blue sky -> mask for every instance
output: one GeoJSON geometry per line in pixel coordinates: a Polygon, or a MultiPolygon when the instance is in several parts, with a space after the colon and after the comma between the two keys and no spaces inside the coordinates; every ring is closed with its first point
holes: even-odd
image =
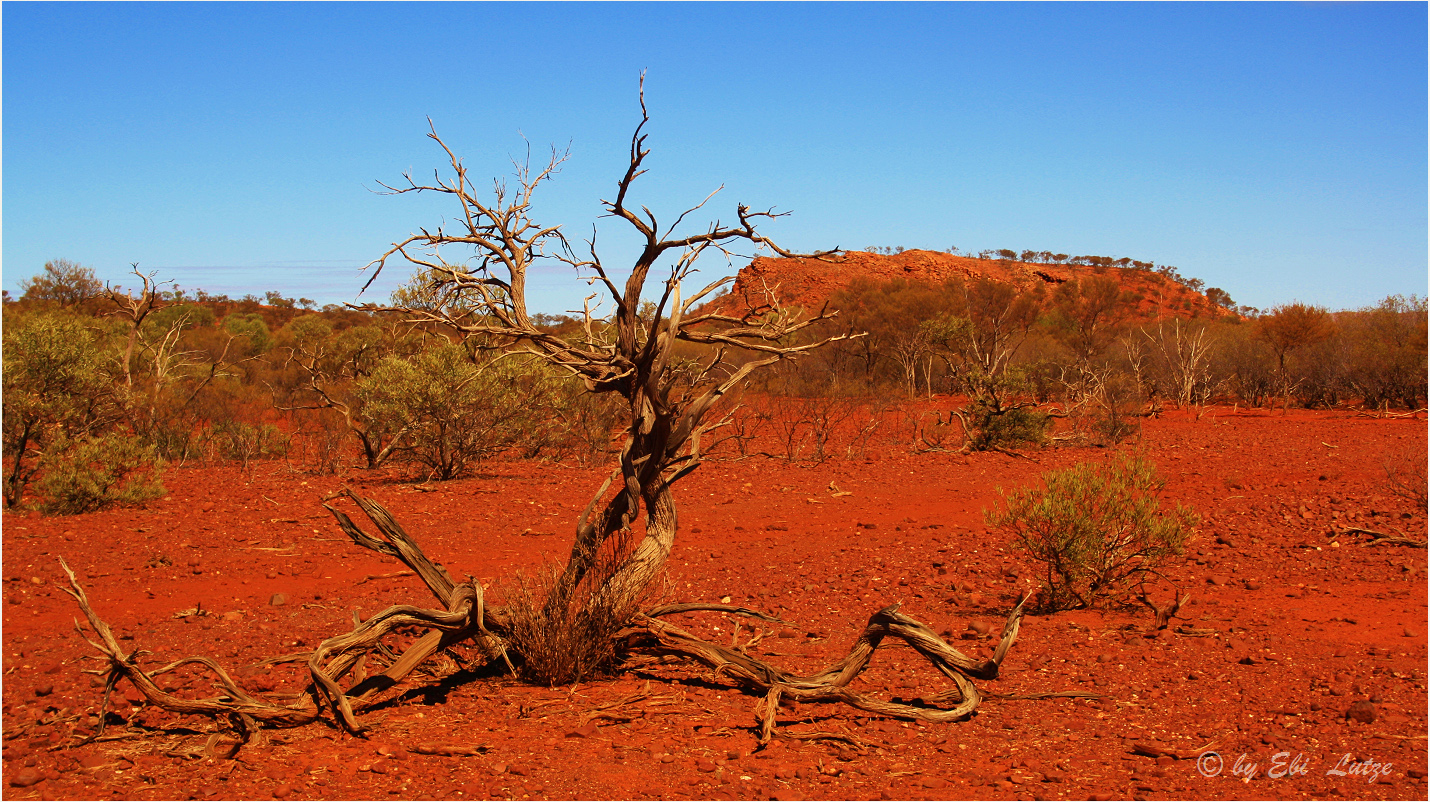
{"type": "MultiPolygon", "coordinates": [[[[510,157],[570,144],[571,158],[537,201],[537,218],[582,239],[598,224],[607,264],[631,257],[631,239],[599,210],[622,172],[637,115],[637,79],[646,69],[652,155],[634,196],[667,221],[724,183],[707,209],[729,221],[737,202],[794,211],[765,231],[794,249],[880,246],[1036,249],[1168,263],[1258,308],[1298,300],[1342,309],[1368,305],[1390,293],[1427,293],[1427,5],[1420,3],[817,4],[7,3],[3,13],[3,285],[13,293],[50,258],[65,257],[121,282],[132,261],[188,287],[238,295],[270,289],[323,302],[352,301],[366,276],[359,270],[394,241],[453,212],[437,198],[377,195],[377,183],[440,167],[442,153],[425,136],[428,116],[476,176],[509,176],[510,157]]],[[[543,312],[576,309],[588,287],[551,266],[535,275],[532,303],[543,312]]],[[[408,271],[386,272],[368,296],[380,300],[408,271]]],[[[703,269],[712,278],[740,267],[711,260],[703,269]]]]}

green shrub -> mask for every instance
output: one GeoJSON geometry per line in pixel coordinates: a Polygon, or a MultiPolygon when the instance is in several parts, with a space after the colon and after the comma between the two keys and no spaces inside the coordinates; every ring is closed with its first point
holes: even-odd
{"type": "Polygon", "coordinates": [[[113,433],[100,437],[85,437],[74,441],[62,440],[54,443],[41,460],[42,474],[38,487],[44,498],[40,509],[51,515],[72,515],[90,512],[114,506],[138,504],[163,496],[166,492],[161,482],[162,462],[156,458],[153,449],[138,438],[113,433]]]}
{"type": "Polygon", "coordinates": [[[982,451],[1026,445],[1042,445],[1051,419],[1047,414],[1029,406],[1019,406],[1005,407],[978,397],[959,412],[968,433],[968,449],[975,451],[982,451]]]}
{"type": "Polygon", "coordinates": [[[987,513],[988,523],[1014,534],[1017,545],[1045,566],[1046,606],[1052,610],[1091,606],[1102,596],[1123,591],[1132,582],[1154,572],[1171,555],[1180,553],[1199,517],[1179,505],[1165,512],[1160,509],[1159,496],[1164,485],[1153,465],[1138,457],[1119,455],[1104,463],[1086,463],[1044,474],[1042,488],[1022,488],[1004,496],[1003,510],[987,513]]]}
{"type": "Polygon", "coordinates": [[[428,467],[431,476],[443,480],[453,479],[473,464],[521,443],[526,445],[525,455],[533,456],[548,444],[533,439],[551,424],[543,417],[548,409],[549,381],[524,362],[512,358],[476,365],[459,345],[445,345],[407,359],[392,355],[384,359],[355,386],[367,419],[406,432],[402,446],[394,451],[393,460],[415,462],[428,467]]]}
{"type": "Polygon", "coordinates": [[[268,352],[274,345],[274,339],[265,320],[256,312],[244,313],[234,312],[223,319],[222,326],[225,333],[245,340],[244,345],[236,347],[235,356],[256,356],[268,352]]]}
{"type": "Polygon", "coordinates": [[[8,507],[20,504],[27,483],[37,473],[42,456],[53,449],[56,443],[101,429],[113,416],[111,385],[103,367],[113,351],[88,328],[85,319],[64,313],[13,314],[7,311],[4,319],[3,360],[3,454],[9,465],[3,496],[8,507]]]}

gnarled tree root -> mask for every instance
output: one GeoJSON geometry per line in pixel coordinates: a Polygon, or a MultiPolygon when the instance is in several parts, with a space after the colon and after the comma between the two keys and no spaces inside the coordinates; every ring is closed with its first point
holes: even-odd
{"type": "MultiPolygon", "coordinates": [[[[382,537],[368,535],[343,513],[328,506],[344,531],[359,545],[399,559],[421,578],[446,609],[396,605],[356,625],[351,632],[328,638],[309,654],[288,656],[307,663],[311,680],[301,693],[283,696],[284,704],[245,692],[220,665],[205,657],[189,657],[147,672],[138,666],[139,649],[126,653],[108,625],[97,615],[71,569],[61,560],[70,587],[65,589],[77,602],[96,638],[90,639],[76,621],[76,628],[109,662],[100,727],[102,732],[110,695],[118,681],[126,678],[151,705],[167,711],[230,721],[241,735],[234,752],[260,727],[293,728],[317,721],[329,709],[337,723],[352,734],[362,735],[357,713],[372,706],[427,659],[457,642],[474,641],[490,658],[502,657],[511,669],[503,637],[509,631],[509,612],[484,605],[482,587],[475,582],[455,583],[443,568],[430,560],[382,506],[343,490],[377,526],[382,537]],[[219,695],[190,700],[161,689],[154,678],[190,664],[212,671],[219,695]],[[381,674],[361,679],[360,667],[368,653],[384,649],[383,639],[401,627],[427,630],[381,674]],[[357,673],[347,691],[338,683],[357,673]]],[[[1025,593],[1009,615],[991,659],[979,661],[952,648],[930,628],[890,606],[874,614],[846,656],[824,670],[806,677],[787,673],[743,651],[707,642],[665,620],[666,616],[694,612],[722,612],[780,624],[781,620],[749,608],[723,604],[690,603],[659,606],[636,615],[629,625],[615,634],[619,655],[646,661],[694,660],[761,697],[755,709],[762,743],[773,737],[779,702],[839,702],[875,715],[932,722],[951,722],[971,714],[983,699],[971,680],[995,678],[1016,637],[1028,597],[1025,593]],[[891,636],[911,646],[954,683],[954,687],[925,699],[948,708],[880,700],[847,686],[866,669],[883,640],[891,636]]]]}
{"type": "Polygon", "coordinates": [[[1001,665],[1016,638],[1028,596],[1024,595],[1008,616],[992,659],[977,661],[952,648],[930,628],[890,606],[875,613],[845,658],[812,676],[790,675],[750,655],[703,640],[657,617],[677,610],[656,610],[641,617],[631,628],[623,632],[628,650],[685,657],[707,665],[718,675],[728,676],[747,689],[764,695],[756,710],[764,743],[772,737],[779,704],[782,699],[804,702],[840,702],[876,715],[933,722],[952,722],[970,714],[982,700],[971,679],[996,679],[1001,665]],[[904,641],[956,684],[938,697],[957,705],[950,710],[881,700],[849,689],[848,684],[868,667],[871,657],[886,636],[904,641]]]}

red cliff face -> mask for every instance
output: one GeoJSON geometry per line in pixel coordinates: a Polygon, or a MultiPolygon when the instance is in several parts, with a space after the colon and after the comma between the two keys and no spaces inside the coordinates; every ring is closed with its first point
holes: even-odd
{"type": "Polygon", "coordinates": [[[1028,289],[1041,284],[1049,290],[1066,281],[1095,276],[1111,278],[1136,298],[1139,314],[1153,318],[1176,317],[1214,317],[1234,314],[1210,302],[1200,293],[1153,272],[1129,268],[1027,263],[1005,260],[987,260],[922,250],[910,250],[888,256],[859,251],[846,252],[828,261],[766,257],[756,258],[740,271],[729,293],[711,302],[710,308],[733,314],[766,305],[775,297],[784,307],[799,306],[809,310],[817,309],[861,275],[882,283],[899,277],[912,282],[939,283],[953,279],[967,281],[984,277],[1028,289]]]}

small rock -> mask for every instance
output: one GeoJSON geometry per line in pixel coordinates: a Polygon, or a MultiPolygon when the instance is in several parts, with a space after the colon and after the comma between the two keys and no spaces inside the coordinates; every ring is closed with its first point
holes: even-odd
{"type": "Polygon", "coordinates": [[[242,620],[242,612],[238,611],[230,611],[222,614],[221,619],[225,622],[237,622],[242,620]]]}
{"type": "Polygon", "coordinates": [[[1098,655],[1097,660],[1100,663],[1112,663],[1116,658],[1111,652],[1105,652],[1098,655]]]}
{"type": "Polygon", "coordinates": [[[941,789],[947,786],[947,781],[942,778],[936,777],[924,777],[922,781],[923,787],[929,789],[941,789]]]}
{"type": "Polygon", "coordinates": [[[1371,702],[1365,701],[1359,701],[1352,704],[1346,711],[1345,716],[1347,719],[1357,721],[1366,724],[1372,724],[1376,719],[1376,708],[1371,702]]]}
{"type": "Polygon", "coordinates": [[[270,606],[281,606],[286,604],[289,600],[288,595],[283,593],[274,593],[269,602],[270,606]]]}
{"type": "Polygon", "coordinates": [[[796,775],[797,771],[795,767],[785,763],[776,766],[773,772],[776,777],[783,780],[793,779],[796,775]]]}
{"type": "Polygon", "coordinates": [[[1425,779],[1427,775],[1426,769],[1415,768],[1411,768],[1406,771],[1407,775],[1413,779],[1425,779]]]}
{"type": "Polygon", "coordinates": [[[292,792],[292,787],[287,784],[281,784],[274,789],[272,795],[276,798],[282,799],[288,797],[292,792]]]}
{"type": "Polygon", "coordinates": [[[507,773],[519,776],[528,776],[528,771],[526,768],[518,766],[507,766],[507,773]]]}
{"type": "Polygon", "coordinates": [[[37,697],[43,697],[48,696],[53,693],[54,688],[52,684],[38,685],[34,690],[34,692],[37,697]]]}
{"type": "Polygon", "coordinates": [[[1226,546],[1230,548],[1235,548],[1236,544],[1232,537],[1222,534],[1224,535],[1218,535],[1215,542],[1220,545],[1226,546]]]}
{"type": "Polygon", "coordinates": [[[106,765],[109,761],[103,755],[95,754],[89,754],[79,760],[81,768],[91,769],[106,765]]]}
{"type": "Polygon", "coordinates": [[[1218,575],[1210,575],[1207,580],[1208,583],[1214,586],[1223,587],[1227,585],[1229,581],[1224,575],[1218,575]]]}
{"type": "Polygon", "coordinates": [[[972,620],[968,625],[968,630],[972,631],[981,636],[986,636],[991,632],[992,626],[987,622],[979,620],[972,620]]]}
{"type": "Polygon", "coordinates": [[[717,767],[713,760],[701,757],[695,761],[695,768],[702,773],[711,773],[715,771],[717,767]]]}
{"type": "Polygon", "coordinates": [[[35,785],[44,780],[43,774],[36,769],[31,767],[22,768],[13,775],[10,780],[10,785],[14,787],[25,788],[35,785]]]}
{"type": "Polygon", "coordinates": [[[599,728],[594,721],[593,721],[565,733],[565,738],[589,738],[599,733],[599,728]]]}
{"type": "Polygon", "coordinates": [[[1262,584],[1256,580],[1247,580],[1245,583],[1245,588],[1250,591],[1256,591],[1262,589],[1262,584]]]}
{"type": "Polygon", "coordinates": [[[1256,664],[1255,660],[1249,655],[1241,658],[1237,664],[1250,666],[1256,664]]]}

